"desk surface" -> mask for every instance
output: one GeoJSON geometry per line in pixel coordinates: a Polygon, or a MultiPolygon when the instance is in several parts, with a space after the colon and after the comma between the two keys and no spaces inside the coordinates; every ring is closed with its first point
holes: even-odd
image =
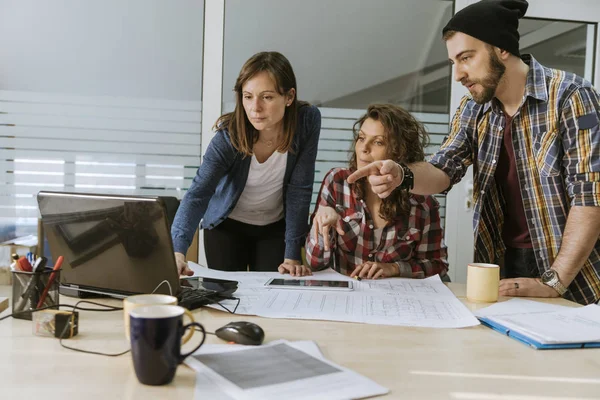
{"type": "MultiPolygon", "coordinates": [[[[262,326],[266,333],[266,342],[277,339],[298,340],[313,339],[327,358],[368,377],[391,390],[388,398],[423,399],[529,399],[600,398],[600,349],[542,351],[533,349],[482,326],[459,329],[414,328],[320,321],[271,319],[248,316],[235,316],[215,310],[203,309],[194,311],[195,318],[211,332],[232,320],[250,320],[262,326]]],[[[80,353],[62,348],[57,339],[32,336],[32,322],[10,318],[0,322],[0,399],[112,399],[193,399],[195,372],[183,364],[179,369],[173,382],[160,388],[138,384],[129,354],[115,358],[80,353]]],[[[122,312],[91,312],[81,311],[79,336],[67,342],[70,346],[106,352],[117,352],[129,348],[124,338],[122,312]]],[[[471,310],[482,306],[464,301],[465,286],[460,284],[449,284],[450,288],[471,310]]],[[[0,296],[9,296],[10,286],[0,286],[0,296]]],[[[221,343],[216,337],[209,335],[206,342],[221,343]]],[[[119,306],[120,300],[105,300],[103,302],[119,306]]],[[[575,305],[558,298],[554,303],[575,305]]]]}

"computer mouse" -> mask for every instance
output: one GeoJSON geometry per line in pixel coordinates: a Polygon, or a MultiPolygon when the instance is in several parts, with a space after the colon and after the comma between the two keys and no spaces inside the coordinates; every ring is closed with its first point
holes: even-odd
{"type": "Polygon", "coordinates": [[[265,335],[263,329],[259,326],[251,322],[241,321],[234,321],[236,322],[231,322],[215,331],[215,335],[225,341],[246,345],[258,345],[262,344],[265,335]]]}

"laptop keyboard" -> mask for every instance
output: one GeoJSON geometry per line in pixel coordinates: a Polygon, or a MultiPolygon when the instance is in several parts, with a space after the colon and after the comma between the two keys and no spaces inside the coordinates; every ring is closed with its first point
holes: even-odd
{"type": "Polygon", "coordinates": [[[186,309],[191,310],[210,304],[215,303],[221,299],[218,292],[201,288],[193,289],[195,288],[182,287],[180,292],[178,296],[178,304],[183,307],[188,308],[186,309]]]}

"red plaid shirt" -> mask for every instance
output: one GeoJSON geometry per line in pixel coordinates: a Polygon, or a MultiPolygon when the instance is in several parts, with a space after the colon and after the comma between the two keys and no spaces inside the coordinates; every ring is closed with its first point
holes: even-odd
{"type": "Polygon", "coordinates": [[[329,251],[324,251],[322,235],[315,241],[311,230],[306,242],[306,257],[311,268],[316,269],[331,266],[337,271],[349,275],[357,266],[369,261],[388,263],[396,263],[399,267],[401,277],[416,278],[428,277],[436,274],[445,275],[448,269],[447,250],[443,240],[443,231],[440,224],[439,204],[433,196],[410,195],[411,209],[409,216],[399,216],[384,227],[379,243],[375,243],[374,232],[374,223],[365,202],[358,197],[346,180],[352,171],[335,167],[326,175],[322,184],[312,220],[320,205],[332,207],[337,211],[341,218],[344,235],[340,235],[333,229],[331,234],[329,251]],[[331,251],[336,253],[332,264],[331,251]]]}

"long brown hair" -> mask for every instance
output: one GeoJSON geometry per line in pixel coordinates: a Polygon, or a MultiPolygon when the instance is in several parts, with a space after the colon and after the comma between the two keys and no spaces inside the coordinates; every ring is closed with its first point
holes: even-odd
{"type": "MultiPolygon", "coordinates": [[[[368,107],[366,114],[353,124],[354,138],[354,144],[351,159],[349,165],[352,171],[357,170],[356,144],[362,124],[369,118],[379,122],[383,125],[387,140],[387,158],[397,162],[412,163],[425,160],[425,148],[429,143],[429,137],[423,125],[407,111],[398,106],[390,104],[373,104],[368,107]]],[[[408,215],[410,208],[409,194],[406,190],[395,189],[388,198],[382,199],[382,204],[378,214],[387,221],[391,221],[399,215],[408,215]]],[[[367,179],[362,179],[355,183],[354,189],[359,198],[364,198],[368,185],[367,179]]]]}
{"type": "Polygon", "coordinates": [[[249,120],[243,106],[243,93],[242,89],[246,82],[262,71],[267,72],[275,84],[277,92],[281,95],[287,95],[291,89],[295,89],[295,95],[290,106],[285,108],[285,113],[283,119],[283,139],[277,149],[281,152],[290,151],[292,145],[297,123],[298,108],[306,103],[297,101],[298,94],[295,75],[291,65],[285,56],[278,52],[261,52],[254,55],[243,65],[234,87],[236,94],[236,106],[233,112],[222,115],[216,122],[213,129],[227,127],[232,144],[236,150],[247,156],[253,155],[252,147],[258,139],[258,133],[249,120]]]}

